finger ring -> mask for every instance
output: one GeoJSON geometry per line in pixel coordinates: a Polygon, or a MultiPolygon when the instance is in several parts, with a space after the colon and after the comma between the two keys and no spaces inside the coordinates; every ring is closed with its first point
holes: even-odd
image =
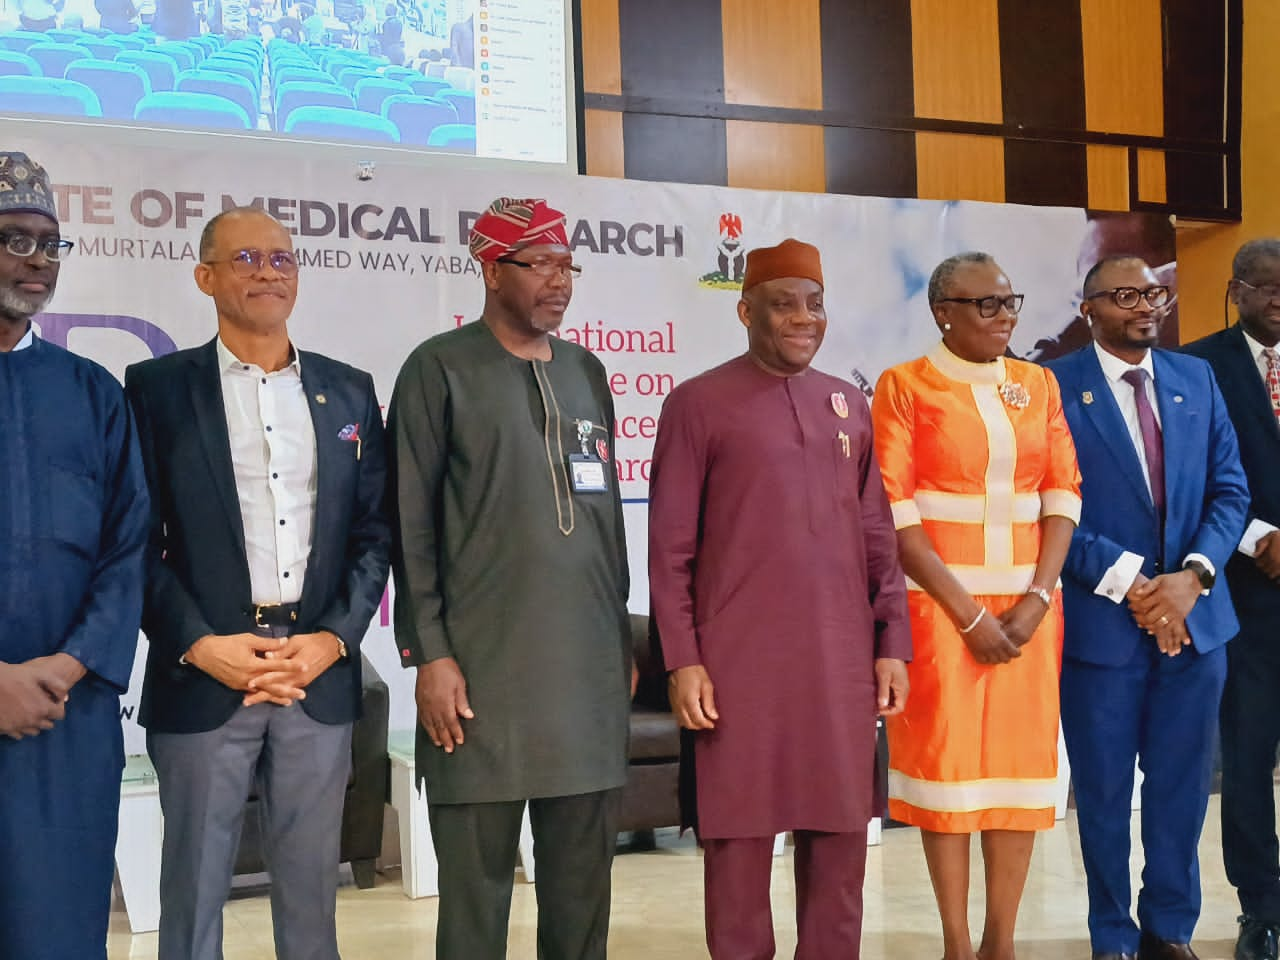
{"type": "Polygon", "coordinates": [[[1162,615],[1158,622],[1161,625],[1167,625],[1169,621],[1167,616],[1162,615]]]}

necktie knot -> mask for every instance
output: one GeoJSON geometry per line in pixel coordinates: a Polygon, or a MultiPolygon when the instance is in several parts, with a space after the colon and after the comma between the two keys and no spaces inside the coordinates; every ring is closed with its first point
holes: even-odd
{"type": "Polygon", "coordinates": [[[1263,349],[1263,354],[1266,359],[1269,368],[1274,369],[1280,366],[1280,352],[1273,348],[1269,347],[1263,349]]]}
{"type": "Polygon", "coordinates": [[[1135,390],[1139,390],[1144,387],[1149,376],[1146,370],[1140,367],[1135,367],[1129,369],[1122,374],[1122,379],[1131,385],[1135,390]]]}

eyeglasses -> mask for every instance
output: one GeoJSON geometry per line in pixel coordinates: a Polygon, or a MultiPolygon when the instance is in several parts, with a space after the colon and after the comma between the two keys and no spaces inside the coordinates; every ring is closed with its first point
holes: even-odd
{"type": "Polygon", "coordinates": [[[579,277],[582,272],[582,268],[579,264],[542,260],[531,262],[505,257],[498,257],[497,262],[509,264],[531,271],[534,275],[546,278],[567,273],[573,278],[579,277]]]}
{"type": "Polygon", "coordinates": [[[248,278],[261,271],[265,263],[269,263],[273,270],[285,277],[293,277],[298,273],[299,265],[295,255],[290,251],[278,250],[267,253],[256,249],[245,249],[236,252],[224,260],[207,260],[202,262],[209,265],[224,263],[230,264],[233,273],[239,277],[248,278]]]}
{"type": "Polygon", "coordinates": [[[1005,297],[1000,297],[995,295],[984,297],[956,297],[942,298],[936,302],[970,303],[977,304],[979,315],[984,318],[992,318],[996,316],[1002,307],[1012,314],[1017,315],[1021,309],[1026,295],[1018,294],[1012,294],[1005,297]]]}
{"type": "Polygon", "coordinates": [[[1108,290],[1099,291],[1085,297],[1085,299],[1093,299],[1104,296],[1109,296],[1115,305],[1123,309],[1135,309],[1141,300],[1145,300],[1148,306],[1152,308],[1158,308],[1168,304],[1170,297],[1170,288],[1165,285],[1156,285],[1143,289],[1132,287],[1119,287],[1108,290]]]}
{"type": "Polygon", "coordinates": [[[26,233],[0,233],[0,241],[8,253],[16,257],[24,258],[32,256],[38,248],[48,260],[56,262],[66,258],[74,246],[74,242],[57,237],[38,238],[26,233]]]}
{"type": "Polygon", "coordinates": [[[1241,286],[1245,287],[1264,298],[1271,301],[1280,300],[1280,285],[1272,284],[1267,284],[1255,286],[1239,278],[1232,278],[1241,286]]]}

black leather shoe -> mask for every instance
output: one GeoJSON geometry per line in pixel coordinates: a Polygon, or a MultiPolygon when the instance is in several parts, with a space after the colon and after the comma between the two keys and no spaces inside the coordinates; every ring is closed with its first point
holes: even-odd
{"type": "Polygon", "coordinates": [[[1280,926],[1269,924],[1258,918],[1245,914],[1238,918],[1240,932],[1236,943],[1234,956],[1236,960],[1280,960],[1280,926]]]}
{"type": "Polygon", "coordinates": [[[1132,953],[1120,952],[1094,952],[1092,955],[1092,960],[1136,960],[1136,955],[1132,953]]]}
{"type": "Polygon", "coordinates": [[[1143,931],[1136,960],[1200,960],[1188,944],[1166,941],[1143,931]]]}

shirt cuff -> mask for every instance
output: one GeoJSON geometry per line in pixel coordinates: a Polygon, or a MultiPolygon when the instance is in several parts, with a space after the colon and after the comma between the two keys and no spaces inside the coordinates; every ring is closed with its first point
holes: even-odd
{"type": "Polygon", "coordinates": [[[1268,534],[1277,530],[1276,526],[1260,519],[1255,519],[1250,522],[1241,539],[1238,551],[1250,557],[1256,557],[1259,549],[1259,541],[1268,534]]]}
{"type": "Polygon", "coordinates": [[[1118,604],[1123,601],[1141,569],[1145,559],[1141,556],[1126,550],[1106,572],[1094,590],[1095,594],[1118,604]]]}
{"type": "MultiPolygon", "coordinates": [[[[1210,575],[1216,577],[1216,570],[1212,562],[1204,555],[1197,553],[1190,553],[1185,558],[1183,562],[1183,569],[1189,562],[1195,561],[1201,564],[1209,571],[1210,575]]],[[[1200,596],[1206,596],[1211,592],[1206,589],[1202,589],[1200,596]]]]}

